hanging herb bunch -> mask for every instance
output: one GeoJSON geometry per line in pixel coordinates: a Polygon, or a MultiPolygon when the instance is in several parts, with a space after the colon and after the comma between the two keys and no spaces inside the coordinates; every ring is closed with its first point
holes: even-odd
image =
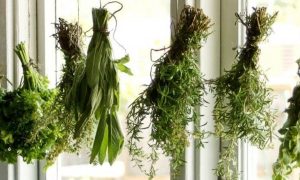
{"type": "Polygon", "coordinates": [[[83,144],[85,146],[90,146],[93,132],[92,123],[88,123],[82,135],[74,140],[73,137],[74,131],[74,127],[76,123],[76,119],[74,109],[75,108],[73,102],[71,98],[71,90],[74,82],[75,76],[76,71],[82,71],[86,58],[84,54],[82,49],[83,43],[83,32],[81,27],[76,23],[75,24],[69,23],[65,20],[59,17],[59,22],[55,24],[56,33],[53,35],[57,42],[57,48],[63,52],[65,62],[62,69],[62,77],[57,86],[58,92],[56,96],[55,101],[52,107],[52,111],[50,112],[60,126],[63,132],[63,137],[57,143],[56,148],[51,151],[48,156],[48,159],[53,159],[58,156],[62,152],[78,152],[83,144]]]}
{"type": "Polygon", "coordinates": [[[271,89],[266,87],[266,79],[264,74],[258,64],[260,51],[259,47],[259,43],[265,40],[270,33],[272,25],[278,13],[271,15],[267,13],[267,9],[263,7],[261,8],[255,8],[253,13],[244,17],[236,13],[237,20],[244,25],[246,29],[246,43],[238,50],[237,58],[230,71],[225,71],[224,75],[215,80],[213,84],[213,89],[216,97],[216,101],[213,112],[215,120],[216,135],[220,137],[226,142],[225,146],[227,146],[222,152],[216,170],[217,175],[229,180],[236,179],[238,175],[237,164],[236,150],[238,139],[252,144],[262,149],[267,145],[271,138],[275,116],[270,107],[272,102],[271,89]]]}
{"type": "MultiPolygon", "coordinates": [[[[33,64],[30,62],[29,57],[26,51],[24,43],[21,43],[16,46],[15,51],[22,65],[23,73],[23,78],[22,85],[13,91],[5,91],[1,90],[0,107],[0,160],[9,163],[16,163],[18,156],[21,156],[25,162],[30,163],[35,159],[41,160],[47,157],[49,151],[56,146],[56,141],[61,138],[61,134],[60,127],[55,124],[47,115],[51,108],[56,95],[56,90],[48,90],[48,79],[37,72],[33,64]]],[[[52,162],[48,161],[50,164],[54,162],[52,162]]]]}
{"type": "Polygon", "coordinates": [[[75,71],[72,86],[69,91],[68,99],[68,103],[75,113],[76,121],[75,125],[74,138],[77,139],[81,137],[89,123],[93,124],[97,123],[98,125],[91,152],[90,163],[99,162],[101,165],[107,157],[110,164],[114,162],[117,156],[121,151],[123,146],[124,138],[120,125],[118,121],[117,113],[119,106],[119,81],[117,71],[118,69],[131,75],[131,71],[124,64],[129,61],[128,55],[121,59],[113,61],[112,56],[112,50],[109,38],[108,26],[108,22],[113,16],[115,19],[115,13],[122,9],[122,4],[114,1],[108,3],[101,8],[92,8],[93,26],[93,35],[88,47],[87,55],[83,66],[78,66],[75,71]],[[109,13],[105,6],[111,3],[117,3],[121,5],[121,9],[120,9],[114,13],[109,13]]]}
{"type": "MultiPolygon", "coordinates": [[[[279,131],[280,135],[281,135],[280,139],[281,143],[279,150],[279,154],[277,160],[273,165],[273,180],[289,180],[288,175],[292,173],[293,169],[300,167],[300,123],[299,119],[300,107],[300,85],[298,84],[293,91],[292,97],[287,101],[290,103],[288,108],[286,111],[288,115],[287,120],[283,126],[279,131]]],[[[298,76],[300,76],[300,60],[297,61],[299,67],[298,68],[298,76]]]]}
{"type": "Polygon", "coordinates": [[[199,124],[199,116],[195,107],[203,104],[203,95],[205,92],[202,75],[199,69],[198,60],[195,55],[209,34],[209,29],[212,25],[209,18],[205,15],[201,9],[197,9],[190,6],[185,6],[181,13],[179,21],[177,25],[174,38],[169,50],[154,63],[153,67],[155,68],[154,77],[148,86],[130,106],[130,111],[127,117],[128,141],[129,152],[137,166],[152,179],[155,175],[155,163],[158,159],[158,151],[162,150],[164,155],[171,157],[171,168],[176,176],[180,168],[185,162],[183,158],[185,149],[189,144],[189,137],[192,136],[198,140],[198,145],[202,145],[202,141],[205,133],[197,125],[192,133],[186,129],[188,123],[193,122],[199,124]],[[149,155],[138,143],[143,139],[143,130],[151,128],[151,135],[148,143],[149,147],[152,151],[149,155]],[[151,166],[148,171],[143,165],[144,158],[151,162],[151,166]],[[150,118],[150,124],[146,123],[148,118],[150,118]]]}

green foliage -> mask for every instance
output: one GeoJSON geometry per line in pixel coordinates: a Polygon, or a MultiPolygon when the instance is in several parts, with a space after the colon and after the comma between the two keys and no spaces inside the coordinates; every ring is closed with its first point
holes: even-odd
{"type": "MultiPolygon", "coordinates": [[[[288,180],[288,175],[292,173],[293,169],[300,167],[300,123],[299,119],[300,107],[300,85],[298,85],[294,88],[292,97],[288,101],[290,104],[286,111],[288,115],[287,120],[283,126],[279,131],[281,135],[280,139],[281,143],[279,150],[279,154],[277,160],[273,165],[273,177],[272,175],[273,180],[288,180]]],[[[299,59],[298,64],[299,66],[299,59]]],[[[300,70],[300,65],[299,68],[300,70]]]]}
{"type": "Polygon", "coordinates": [[[93,35],[89,45],[84,67],[79,66],[75,71],[74,80],[71,88],[70,99],[71,105],[73,103],[76,120],[74,135],[76,139],[81,136],[88,123],[93,122],[99,123],[98,124],[91,153],[90,163],[99,162],[101,165],[107,157],[110,164],[114,162],[117,156],[121,151],[124,139],[117,117],[117,113],[119,106],[119,83],[117,71],[117,67],[122,71],[130,74],[131,72],[129,68],[123,65],[129,61],[129,57],[127,56],[115,62],[112,59],[112,48],[108,37],[107,26],[108,20],[114,15],[109,13],[105,8],[92,9],[93,25],[93,35]]]}
{"type": "Polygon", "coordinates": [[[203,79],[198,66],[198,60],[195,54],[209,34],[209,29],[211,25],[210,20],[201,9],[196,9],[187,5],[182,11],[179,21],[176,28],[176,33],[171,46],[167,53],[165,54],[154,63],[155,72],[155,76],[151,83],[130,106],[131,109],[127,117],[127,125],[129,141],[128,142],[129,152],[136,165],[151,179],[156,175],[155,163],[158,159],[159,150],[161,149],[164,155],[171,157],[171,168],[174,173],[175,177],[185,162],[183,158],[185,149],[189,144],[189,137],[193,136],[198,141],[198,145],[202,145],[205,134],[198,125],[200,124],[199,115],[195,107],[203,104],[204,84],[203,79]],[[151,151],[150,155],[138,145],[143,138],[143,130],[149,128],[152,130],[148,144],[151,151]],[[186,131],[186,127],[190,121],[196,124],[195,128],[193,132],[186,131]],[[151,165],[149,169],[144,167],[144,161],[150,161],[151,165]],[[149,124],[144,121],[149,118],[151,120],[149,124]]]}
{"type": "MultiPolygon", "coordinates": [[[[62,76],[59,82],[57,90],[57,94],[55,98],[55,101],[49,114],[49,118],[51,118],[52,122],[59,126],[62,133],[61,138],[57,140],[55,145],[48,154],[47,158],[50,162],[54,161],[59,154],[63,152],[74,152],[78,153],[82,146],[88,147],[91,146],[91,143],[93,131],[93,123],[88,123],[80,137],[74,139],[73,134],[75,133],[74,128],[76,123],[76,119],[74,110],[75,106],[71,98],[72,93],[72,89],[75,79],[77,71],[78,71],[84,68],[85,58],[86,58],[81,47],[83,45],[82,41],[83,35],[82,29],[77,23],[75,24],[69,23],[63,19],[59,17],[59,22],[55,24],[56,32],[57,33],[53,35],[58,43],[57,48],[63,52],[65,61],[64,65],[62,69],[62,76]]],[[[49,162],[47,166],[51,165],[49,162]]]]}
{"type": "Polygon", "coordinates": [[[62,70],[62,77],[58,84],[59,92],[59,96],[63,102],[60,103],[64,104],[67,110],[71,111],[73,105],[71,100],[70,103],[69,97],[71,93],[70,89],[71,89],[73,84],[76,71],[78,69],[83,66],[84,68],[85,56],[82,51],[81,45],[82,47],[82,33],[83,35],[82,29],[77,23],[75,24],[69,23],[63,19],[59,17],[59,23],[55,23],[56,34],[52,35],[54,36],[58,43],[57,48],[63,52],[64,56],[65,63],[62,70]]]}
{"type": "Polygon", "coordinates": [[[39,74],[32,66],[27,55],[24,43],[21,43],[16,46],[15,51],[21,61],[23,70],[23,82],[22,86],[11,92],[7,92],[1,89],[0,106],[0,160],[10,163],[15,163],[18,156],[22,156],[25,162],[30,163],[35,159],[43,159],[47,157],[47,153],[54,147],[56,142],[61,137],[61,133],[59,126],[56,126],[46,115],[50,110],[55,99],[56,94],[56,90],[48,90],[48,82],[47,78],[39,74]]]}
{"type": "Polygon", "coordinates": [[[114,60],[114,62],[116,66],[116,68],[120,71],[129,75],[133,75],[132,71],[126,66],[124,65],[129,62],[130,59],[128,55],[124,56],[123,58],[116,60],[114,60]]]}
{"type": "Polygon", "coordinates": [[[240,138],[242,141],[249,142],[262,150],[267,145],[272,135],[274,118],[275,116],[270,107],[272,99],[271,90],[266,87],[266,79],[258,64],[260,50],[258,44],[265,39],[270,32],[271,27],[278,13],[270,15],[266,12],[266,8],[258,8],[250,15],[246,15],[244,20],[240,15],[236,14],[237,18],[246,28],[246,42],[238,52],[237,59],[231,69],[227,71],[220,77],[213,82],[213,89],[216,97],[216,101],[213,112],[215,120],[215,134],[220,137],[225,141],[229,141],[227,147],[222,151],[216,171],[217,175],[229,180],[237,179],[238,173],[236,152],[235,154],[236,143],[240,138]]]}

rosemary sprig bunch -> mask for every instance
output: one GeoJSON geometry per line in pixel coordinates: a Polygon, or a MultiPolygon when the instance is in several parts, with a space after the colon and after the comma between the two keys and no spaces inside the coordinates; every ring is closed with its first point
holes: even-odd
{"type": "MultiPolygon", "coordinates": [[[[295,168],[300,167],[300,123],[299,119],[300,107],[300,85],[298,84],[293,91],[292,97],[288,99],[289,107],[285,110],[288,115],[287,120],[283,126],[279,131],[280,135],[281,135],[280,139],[281,143],[279,150],[279,154],[277,160],[273,165],[273,177],[272,175],[273,180],[288,180],[288,175],[292,173],[295,168]]],[[[300,76],[300,60],[297,61],[299,67],[298,68],[298,76],[300,76]]]]}
{"type": "Polygon", "coordinates": [[[188,137],[192,136],[197,139],[199,145],[203,145],[202,141],[204,137],[204,133],[200,128],[196,126],[193,132],[186,131],[186,127],[189,122],[193,122],[199,126],[199,115],[194,107],[203,104],[203,94],[205,93],[204,82],[198,66],[198,60],[195,56],[195,54],[210,33],[209,30],[211,24],[210,20],[201,9],[197,9],[189,6],[185,6],[181,13],[179,21],[176,28],[175,36],[169,50],[154,63],[155,73],[155,77],[147,87],[130,106],[130,111],[127,117],[128,142],[129,152],[136,165],[151,179],[156,175],[155,163],[158,159],[158,151],[161,149],[165,155],[171,158],[171,168],[176,176],[180,168],[185,162],[183,158],[185,149],[189,144],[188,137]],[[150,154],[146,153],[138,143],[143,137],[143,130],[151,127],[151,133],[148,145],[151,150],[150,154]],[[144,159],[151,162],[150,169],[145,168],[143,164],[144,159]],[[151,121],[149,124],[145,122],[149,117],[151,121]]]}
{"type": "Polygon", "coordinates": [[[216,170],[217,175],[229,180],[236,179],[238,175],[236,154],[234,153],[238,138],[252,144],[262,149],[266,146],[272,136],[273,124],[275,116],[270,107],[272,102],[271,91],[266,85],[266,77],[259,67],[258,63],[260,51],[259,47],[259,43],[266,39],[270,33],[272,25],[278,13],[271,15],[267,13],[267,9],[263,7],[261,8],[255,8],[253,13],[244,17],[236,13],[237,20],[244,25],[246,29],[246,43],[238,50],[237,58],[230,70],[225,72],[222,76],[216,79],[213,83],[213,89],[216,97],[216,101],[213,112],[215,120],[215,134],[224,140],[229,142],[227,147],[222,152],[216,170]]]}

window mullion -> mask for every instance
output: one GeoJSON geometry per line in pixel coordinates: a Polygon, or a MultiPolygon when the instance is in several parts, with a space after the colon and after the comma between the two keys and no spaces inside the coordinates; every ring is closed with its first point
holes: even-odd
{"type": "MultiPolygon", "coordinates": [[[[185,4],[185,0],[174,0],[170,1],[170,13],[172,24],[171,29],[171,37],[173,37],[175,32],[174,31],[174,26],[177,22],[179,18],[181,10],[183,9],[185,4]]],[[[171,168],[170,171],[171,180],[187,180],[186,177],[186,164],[185,166],[181,168],[181,170],[179,174],[176,178],[173,178],[171,174],[173,173],[171,168]]],[[[185,159],[186,161],[186,157],[182,157],[185,159]]],[[[188,163],[187,161],[186,163],[188,163]]]]}
{"type": "MultiPolygon", "coordinates": [[[[231,67],[236,55],[236,51],[231,50],[234,48],[242,45],[245,37],[244,28],[240,23],[236,24],[236,20],[235,13],[238,12],[238,13],[247,11],[247,0],[226,0],[221,2],[221,28],[220,26],[221,32],[221,67],[220,71],[222,75],[225,70],[229,70],[231,67]]],[[[247,163],[248,155],[248,144],[243,142],[239,141],[236,150],[236,155],[238,159],[238,163],[239,179],[242,180],[248,180],[248,167],[247,163]]],[[[221,140],[220,141],[220,151],[224,150],[224,146],[226,146],[226,142],[221,140]]]]}
{"type": "MultiPolygon", "coordinates": [[[[56,57],[55,41],[52,36],[55,32],[54,25],[52,24],[56,22],[56,0],[38,0],[36,5],[37,9],[36,13],[37,17],[36,27],[37,35],[37,40],[36,44],[37,48],[37,57],[41,73],[47,76],[49,80],[50,84],[50,88],[55,87],[57,79],[56,72],[56,68],[57,64],[56,57]]],[[[58,166],[57,161],[55,164],[48,168],[46,174],[43,169],[45,165],[45,161],[39,161],[37,169],[38,169],[38,176],[39,180],[59,180],[58,166]]]]}
{"type": "MultiPolygon", "coordinates": [[[[201,72],[205,75],[205,79],[214,79],[220,75],[220,64],[221,48],[220,44],[221,40],[221,29],[220,31],[221,23],[221,11],[221,1],[210,1],[196,0],[196,7],[202,8],[204,12],[211,20],[213,25],[211,29],[212,34],[208,36],[207,40],[204,44],[199,53],[200,65],[201,72]]],[[[218,179],[214,172],[218,161],[219,147],[219,139],[213,136],[209,136],[206,140],[207,143],[204,144],[205,148],[195,149],[195,155],[196,159],[194,167],[195,177],[196,180],[205,180],[207,179],[214,180],[218,179]]],[[[200,126],[207,123],[203,128],[205,131],[214,132],[214,122],[212,116],[212,112],[214,104],[214,99],[213,94],[209,93],[203,98],[209,103],[204,106],[200,107],[200,114],[204,116],[201,117],[201,124],[197,125],[200,126]]]]}
{"type": "MultiPolygon", "coordinates": [[[[235,58],[236,52],[231,49],[235,47],[239,44],[239,36],[238,38],[239,29],[237,25],[236,27],[236,18],[234,13],[239,11],[239,4],[238,0],[225,0],[221,1],[221,55],[221,66],[220,73],[223,74],[225,70],[229,70],[230,69],[235,58]]],[[[225,146],[226,147],[228,142],[221,139],[220,140],[220,153],[225,150],[225,146]]],[[[239,160],[242,150],[239,145],[237,148],[236,146],[236,155],[239,160]]],[[[238,169],[240,172],[241,167],[239,162],[238,164],[239,168],[238,169]]]]}
{"type": "MultiPolygon", "coordinates": [[[[13,20],[14,24],[13,30],[14,34],[13,44],[12,42],[13,48],[17,44],[21,42],[25,42],[31,58],[36,58],[36,47],[32,46],[36,41],[36,33],[32,30],[36,21],[34,16],[36,15],[32,14],[35,10],[35,0],[14,0],[14,16],[13,20]]],[[[37,172],[37,163],[35,160],[32,164],[28,164],[24,162],[22,157],[19,157],[14,169],[15,173],[15,180],[24,180],[28,179],[36,180],[38,179],[37,172]]],[[[14,55],[13,68],[13,82],[15,88],[19,87],[21,79],[22,73],[22,69],[18,59],[16,55],[14,55]]]]}

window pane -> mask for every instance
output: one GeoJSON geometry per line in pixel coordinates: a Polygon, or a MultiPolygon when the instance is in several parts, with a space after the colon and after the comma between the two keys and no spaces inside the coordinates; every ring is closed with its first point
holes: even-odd
{"type": "MultiPolygon", "coordinates": [[[[125,47],[130,56],[131,62],[127,65],[133,70],[134,76],[130,76],[120,73],[120,93],[121,101],[120,103],[119,118],[122,123],[124,132],[126,134],[125,128],[126,116],[128,112],[128,107],[130,104],[144,88],[143,85],[150,83],[150,72],[152,63],[150,59],[150,48],[158,49],[169,46],[171,21],[170,18],[170,0],[159,0],[119,0],[124,6],[123,10],[116,14],[117,20],[117,26],[115,39],[125,47]]],[[[62,180],[106,180],[111,179],[134,180],[149,179],[141,173],[138,168],[134,168],[130,160],[127,149],[125,147],[122,153],[112,166],[107,163],[101,166],[99,165],[94,166],[89,164],[89,150],[84,150],[79,156],[67,154],[62,155],[59,169],[62,180]]],[[[83,0],[57,0],[57,17],[62,17],[69,21],[77,21],[79,12],[79,22],[85,31],[92,27],[91,7],[99,7],[99,0],[89,0],[88,2],[83,0]],[[77,7],[79,1],[79,11],[77,7]]],[[[169,179],[169,159],[161,157],[158,164],[157,180],[165,180],[169,179]]],[[[113,55],[116,59],[125,55],[125,50],[119,46],[113,38],[111,38],[113,49],[113,55]]],[[[112,20],[109,30],[113,30],[116,23],[112,20]]],[[[108,8],[112,11],[119,7],[113,5],[108,8]]],[[[154,57],[158,57],[160,53],[155,53],[154,57]]],[[[142,144],[147,148],[147,141],[142,144]]],[[[102,1],[103,4],[109,1],[102,1]]]]}
{"type": "MultiPolygon", "coordinates": [[[[296,60],[300,58],[300,13],[299,15],[300,7],[300,0],[271,0],[273,1],[265,0],[254,0],[249,6],[249,11],[252,5],[267,6],[269,11],[272,12],[279,11],[276,21],[272,27],[273,32],[265,43],[261,45],[262,50],[261,51],[260,62],[263,68],[266,72],[269,80],[269,86],[274,89],[274,94],[275,96],[273,105],[278,111],[278,116],[276,120],[276,135],[280,135],[277,131],[283,124],[286,120],[287,114],[283,112],[288,105],[287,100],[291,97],[293,88],[299,80],[297,73],[297,67],[296,60]]],[[[280,143],[278,137],[274,136],[273,141],[273,148],[262,151],[251,147],[248,153],[249,166],[248,173],[249,179],[266,180],[272,179],[272,164],[277,160],[280,143]]],[[[291,180],[299,180],[300,176],[300,171],[294,170],[292,174],[289,178],[291,180]]]]}

